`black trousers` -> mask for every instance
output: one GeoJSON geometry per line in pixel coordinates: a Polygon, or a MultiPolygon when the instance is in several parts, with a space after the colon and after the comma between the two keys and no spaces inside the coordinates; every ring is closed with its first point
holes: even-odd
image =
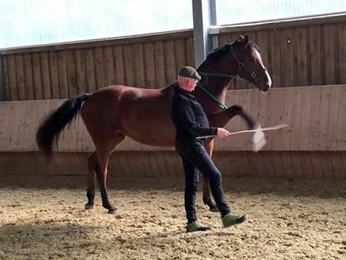
{"type": "Polygon", "coordinates": [[[196,199],[196,193],[198,189],[199,179],[199,171],[207,176],[212,194],[219,210],[223,216],[231,212],[227,204],[224,200],[222,185],[222,180],[220,171],[217,168],[207,152],[202,142],[198,141],[193,142],[176,142],[176,149],[178,153],[182,158],[185,176],[185,205],[186,215],[189,224],[197,220],[195,207],[196,199]]]}

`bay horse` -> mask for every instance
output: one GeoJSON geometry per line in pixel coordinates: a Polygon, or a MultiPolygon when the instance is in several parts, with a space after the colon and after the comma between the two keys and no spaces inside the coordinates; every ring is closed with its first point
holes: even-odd
{"type": "MultiPolygon", "coordinates": [[[[177,82],[160,89],[146,89],[120,85],[113,85],[102,88],[90,94],[85,93],[72,98],[66,101],[56,110],[51,113],[40,125],[36,134],[36,140],[39,148],[48,158],[53,154],[53,142],[58,141],[60,133],[72,120],[79,112],[95,145],[96,151],[88,158],[88,172],[87,203],[84,209],[90,209],[94,207],[95,188],[95,178],[97,177],[101,194],[103,207],[107,209],[109,213],[114,213],[116,209],[109,200],[107,189],[108,165],[109,158],[118,144],[128,137],[140,143],[153,146],[168,147],[174,146],[175,129],[170,116],[169,98],[177,82]]],[[[253,129],[255,125],[254,121],[241,106],[226,107],[224,104],[227,90],[232,79],[237,76],[252,83],[261,91],[268,91],[272,84],[270,76],[264,65],[257,45],[249,41],[248,36],[242,36],[232,43],[215,49],[197,69],[202,78],[194,93],[203,107],[209,119],[211,127],[223,127],[235,115],[241,116],[246,122],[249,129],[253,129]]],[[[217,208],[211,199],[208,180],[203,176],[203,200],[213,211],[217,208]]],[[[209,138],[205,143],[207,150],[211,157],[214,147],[213,138],[209,138]]]]}

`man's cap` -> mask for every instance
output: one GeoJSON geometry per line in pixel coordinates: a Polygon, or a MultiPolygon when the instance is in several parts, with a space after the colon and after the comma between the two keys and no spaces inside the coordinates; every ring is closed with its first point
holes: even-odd
{"type": "Polygon", "coordinates": [[[192,78],[196,79],[201,80],[201,77],[197,71],[192,67],[188,66],[183,66],[185,67],[182,67],[179,71],[178,75],[184,77],[192,78]]]}

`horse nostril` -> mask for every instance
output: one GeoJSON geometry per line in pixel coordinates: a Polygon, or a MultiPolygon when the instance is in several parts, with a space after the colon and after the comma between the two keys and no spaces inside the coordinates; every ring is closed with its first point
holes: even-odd
{"type": "Polygon", "coordinates": [[[270,83],[272,82],[268,82],[266,85],[266,89],[269,90],[270,89],[272,84],[270,83]]]}
{"type": "Polygon", "coordinates": [[[268,84],[267,84],[263,87],[262,91],[265,92],[269,90],[271,86],[268,84]]]}

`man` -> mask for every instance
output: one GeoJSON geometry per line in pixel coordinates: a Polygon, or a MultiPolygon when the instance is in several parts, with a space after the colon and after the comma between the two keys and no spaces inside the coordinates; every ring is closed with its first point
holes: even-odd
{"type": "Polygon", "coordinates": [[[176,128],[176,135],[175,144],[176,150],[182,159],[185,176],[185,204],[186,216],[188,221],[187,228],[187,232],[202,231],[208,230],[211,228],[197,221],[195,206],[196,200],[196,193],[198,188],[199,178],[199,170],[208,177],[212,194],[221,213],[222,221],[224,227],[228,227],[245,221],[245,215],[232,215],[228,206],[224,200],[224,196],[222,188],[221,174],[211,159],[204,146],[203,138],[196,138],[211,135],[215,135],[223,139],[231,133],[223,128],[219,128],[209,127],[209,122],[203,109],[193,94],[194,89],[201,78],[197,71],[193,67],[186,66],[181,68],[178,74],[178,84],[175,88],[171,101],[171,114],[173,122],[176,128]]]}

